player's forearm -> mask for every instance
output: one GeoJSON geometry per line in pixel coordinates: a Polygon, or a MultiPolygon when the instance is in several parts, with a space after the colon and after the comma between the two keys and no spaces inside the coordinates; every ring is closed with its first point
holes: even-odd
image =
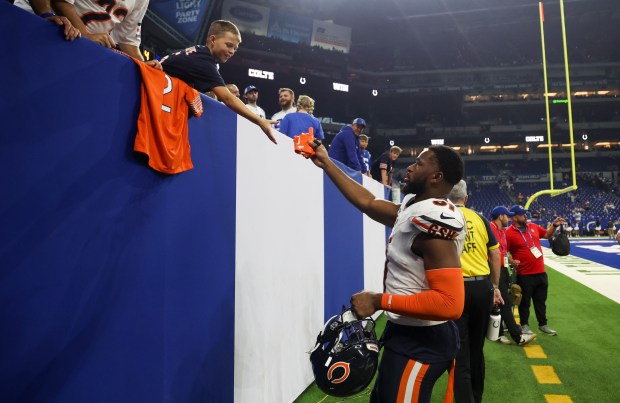
{"type": "Polygon", "coordinates": [[[398,205],[388,201],[376,198],[370,191],[351,178],[330,160],[325,162],[324,171],[335,185],[350,203],[374,220],[390,227],[394,225],[398,211],[398,205]]]}
{"type": "Polygon", "coordinates": [[[455,320],[459,318],[463,312],[465,296],[464,285],[461,268],[442,268],[426,271],[426,275],[428,280],[430,289],[416,294],[404,295],[382,294],[381,308],[401,315],[430,320],[455,320]]]}

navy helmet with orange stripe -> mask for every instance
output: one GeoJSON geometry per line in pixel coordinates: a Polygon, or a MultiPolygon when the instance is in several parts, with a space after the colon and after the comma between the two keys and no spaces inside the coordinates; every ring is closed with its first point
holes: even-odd
{"type": "Polygon", "coordinates": [[[318,335],[316,344],[310,355],[310,359],[317,387],[329,395],[340,397],[347,397],[362,392],[369,384],[373,378],[378,366],[379,346],[375,331],[375,321],[371,318],[357,319],[350,309],[344,310],[342,313],[334,316],[327,321],[323,329],[318,335]]]}

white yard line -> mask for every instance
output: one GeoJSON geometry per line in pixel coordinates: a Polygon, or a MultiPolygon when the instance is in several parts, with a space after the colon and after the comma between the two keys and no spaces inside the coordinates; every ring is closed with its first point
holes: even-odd
{"type": "Polygon", "coordinates": [[[620,303],[620,270],[616,268],[591,261],[571,255],[562,257],[553,254],[550,248],[543,248],[545,264],[551,268],[575,280],[618,303],[620,303]]]}

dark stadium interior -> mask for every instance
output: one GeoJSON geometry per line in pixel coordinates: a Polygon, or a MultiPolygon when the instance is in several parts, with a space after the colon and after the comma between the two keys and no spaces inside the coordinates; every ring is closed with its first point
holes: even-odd
{"type": "MultiPolygon", "coordinates": [[[[519,190],[527,197],[537,190],[549,188],[548,140],[538,2],[533,1],[507,0],[479,0],[475,2],[422,0],[360,1],[306,1],[258,0],[246,2],[293,15],[328,21],[352,28],[349,53],[242,32],[243,41],[236,56],[219,68],[224,79],[243,87],[252,83],[260,89],[259,103],[269,116],[278,111],[277,92],[280,87],[291,87],[297,95],[308,94],[316,100],[315,116],[321,118],[328,145],[339,128],[357,116],[368,121],[369,151],[376,158],[393,143],[405,149],[395,167],[402,171],[426,145],[439,141],[459,149],[466,161],[466,175],[472,183],[471,204],[486,214],[493,205],[514,203],[519,190]],[[274,72],[274,80],[248,77],[248,68],[274,72]],[[498,181],[511,178],[515,192],[497,191],[498,181]],[[333,91],[333,83],[348,84],[348,92],[333,91]]],[[[557,197],[541,196],[536,203],[546,211],[569,216],[587,200],[592,203],[582,222],[599,219],[605,222],[620,218],[619,178],[620,152],[620,56],[616,50],[620,39],[620,2],[613,0],[566,0],[564,4],[571,91],[573,132],[579,188],[574,203],[565,194],[557,197]],[[606,202],[614,205],[614,209],[602,210],[606,202]],[[591,179],[598,174],[598,184],[591,179]]],[[[570,138],[560,6],[559,1],[545,2],[545,45],[548,78],[549,124],[554,162],[555,188],[571,186],[570,138]]],[[[160,57],[176,49],[205,42],[205,28],[194,41],[175,33],[150,11],[144,21],[142,46],[160,57]]],[[[223,2],[211,2],[204,25],[222,17],[223,2]]]]}

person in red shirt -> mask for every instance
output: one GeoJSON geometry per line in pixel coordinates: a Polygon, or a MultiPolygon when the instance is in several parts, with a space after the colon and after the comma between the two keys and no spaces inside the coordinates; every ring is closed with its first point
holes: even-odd
{"type": "Polygon", "coordinates": [[[548,230],[535,223],[528,223],[527,218],[528,211],[519,205],[513,205],[509,211],[515,214],[512,218],[512,225],[505,231],[506,237],[507,249],[511,256],[510,262],[517,271],[517,283],[522,287],[522,300],[519,306],[519,315],[523,334],[532,334],[529,325],[530,303],[534,302],[534,308],[540,331],[550,335],[557,335],[557,332],[547,325],[546,304],[548,289],[548,278],[546,273],[540,239],[550,239],[558,227],[564,223],[564,218],[556,217],[548,230]]]}
{"type": "MultiPolygon", "coordinates": [[[[508,270],[508,259],[505,230],[509,222],[509,217],[515,216],[505,206],[496,206],[491,212],[491,219],[490,226],[494,234],[500,245],[501,262],[500,277],[498,285],[504,303],[500,309],[501,317],[514,341],[520,346],[524,346],[532,341],[536,338],[536,334],[523,334],[521,329],[514,319],[513,310],[508,293],[508,289],[510,284],[510,274],[508,270]]],[[[497,341],[506,344],[511,344],[510,340],[502,335],[497,341]]],[[[500,335],[503,334],[502,329],[500,325],[500,335]]]]}

